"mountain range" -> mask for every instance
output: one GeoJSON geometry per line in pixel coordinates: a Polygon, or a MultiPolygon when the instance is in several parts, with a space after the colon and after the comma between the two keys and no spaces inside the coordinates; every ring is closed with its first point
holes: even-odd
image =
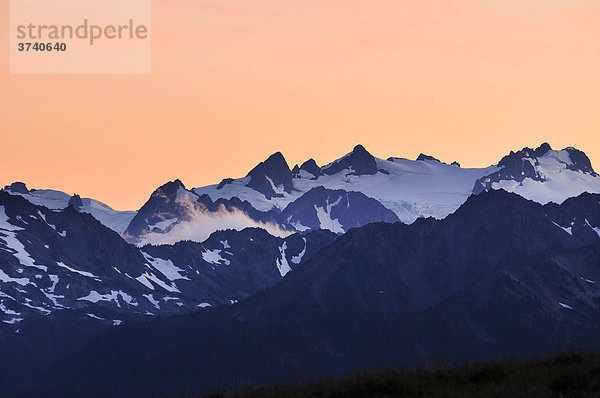
{"type": "Polygon", "coordinates": [[[600,178],[584,153],[573,148],[556,150],[547,144],[510,153],[493,166],[481,169],[462,169],[458,163],[446,164],[422,153],[416,161],[398,158],[377,159],[359,144],[344,157],[320,168],[313,159],[290,169],[282,154],[275,153],[240,179],[226,178],[218,185],[188,189],[177,179],[157,188],[137,212],[119,212],[95,200],[49,190],[30,190],[24,183],[13,183],[0,192],[0,354],[0,384],[6,387],[0,396],[146,396],[274,383],[308,378],[338,376],[367,369],[413,365],[432,356],[450,361],[477,360],[509,355],[526,356],[571,346],[598,347],[600,341],[600,178]]]}
{"type": "Polygon", "coordinates": [[[584,153],[571,147],[556,151],[545,143],[535,149],[527,148],[511,153],[492,166],[479,169],[464,169],[456,161],[449,165],[423,153],[414,161],[393,156],[386,160],[373,157],[363,146],[358,145],[346,155],[320,168],[312,158],[290,169],[283,155],[279,151],[257,165],[242,179],[225,178],[219,184],[189,189],[179,180],[171,181],[156,189],[145,204],[137,211],[116,211],[98,201],[51,190],[29,190],[24,183],[14,183],[4,188],[5,192],[23,197],[32,203],[59,211],[72,203],[77,211],[91,214],[103,224],[121,235],[129,242],[141,246],[148,244],[172,244],[183,240],[204,241],[215,231],[229,228],[239,230],[249,227],[261,228],[276,236],[283,237],[295,232],[325,229],[341,234],[352,228],[378,221],[411,223],[422,217],[444,218],[465,202],[470,195],[491,189],[503,189],[543,204],[550,202],[558,203],[584,192],[600,193],[600,178],[584,153]]]}

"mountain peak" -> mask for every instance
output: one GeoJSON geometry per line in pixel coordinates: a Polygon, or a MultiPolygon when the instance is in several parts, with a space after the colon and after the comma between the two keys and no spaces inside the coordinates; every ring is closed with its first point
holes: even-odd
{"type": "Polygon", "coordinates": [[[76,194],[73,194],[68,203],[67,207],[72,207],[77,210],[80,210],[83,206],[83,204],[80,195],[76,194]]]}
{"type": "Polygon", "coordinates": [[[177,179],[168,182],[157,188],[153,194],[171,195],[176,194],[177,191],[181,188],[186,189],[185,185],[183,184],[181,180],[177,179]]]}
{"type": "Polygon", "coordinates": [[[172,182],[175,184],[179,186],[184,188],[185,190],[185,185],[183,183],[180,179],[176,179],[172,182]]]}
{"type": "Polygon", "coordinates": [[[264,161],[260,163],[246,175],[251,178],[247,185],[248,186],[264,194],[269,199],[275,196],[281,196],[281,193],[276,192],[276,189],[282,187],[285,192],[291,192],[293,186],[292,177],[292,173],[284,157],[281,152],[276,152],[264,161]]]}
{"type": "Polygon", "coordinates": [[[29,191],[25,183],[21,182],[13,182],[13,183],[4,187],[5,192],[6,191],[10,191],[16,193],[28,194],[30,192],[29,191]]]}
{"type": "Polygon", "coordinates": [[[589,158],[584,152],[572,147],[569,147],[563,150],[568,153],[571,164],[567,164],[566,168],[574,171],[578,171],[595,176],[599,175],[594,171],[589,158]]]}
{"type": "Polygon", "coordinates": [[[507,155],[500,160],[499,165],[502,165],[506,163],[509,163],[517,159],[519,160],[525,158],[537,158],[541,157],[545,155],[549,152],[553,150],[549,143],[545,142],[535,149],[526,147],[516,152],[512,151],[507,155]]]}
{"type": "Polygon", "coordinates": [[[552,149],[549,143],[545,142],[544,141],[535,151],[536,155],[538,156],[542,156],[547,153],[547,152],[552,150],[552,149]]]}
{"type": "Polygon", "coordinates": [[[217,189],[222,189],[225,185],[233,183],[235,180],[232,178],[225,178],[218,184],[217,189]]]}
{"type": "Polygon", "coordinates": [[[373,175],[377,173],[377,166],[374,158],[362,145],[357,144],[350,153],[326,166],[321,169],[322,172],[328,175],[333,175],[343,170],[350,169],[350,174],[357,175],[373,175]]]}
{"type": "Polygon", "coordinates": [[[594,177],[598,176],[593,169],[590,161],[584,152],[578,150],[572,147],[561,150],[553,150],[549,143],[545,142],[535,149],[526,147],[516,152],[512,151],[507,155],[502,158],[498,164],[499,170],[476,181],[473,191],[476,195],[484,190],[489,190],[494,184],[498,184],[504,181],[514,181],[522,185],[525,180],[541,182],[551,179],[553,174],[571,171],[584,173],[594,177]]]}
{"type": "Polygon", "coordinates": [[[522,176],[536,179],[533,175],[528,175],[527,170],[519,170],[524,167],[533,172],[534,166],[531,162],[532,159],[536,163],[539,158],[544,157],[552,153],[555,158],[560,162],[565,164],[567,169],[575,171],[580,171],[595,176],[597,175],[592,168],[590,160],[585,153],[572,147],[569,147],[562,150],[553,150],[549,143],[545,142],[535,149],[526,147],[516,152],[511,151],[510,154],[502,158],[498,165],[525,172],[522,176]],[[530,161],[524,163],[525,159],[530,159],[530,161]],[[569,156],[561,156],[561,153],[569,156]]]}
{"type": "Polygon", "coordinates": [[[321,173],[321,168],[316,164],[315,160],[311,158],[303,163],[300,167],[300,170],[304,170],[316,177],[318,177],[321,173]]]}
{"type": "Polygon", "coordinates": [[[290,170],[286,160],[282,153],[278,151],[269,156],[266,160],[260,163],[251,170],[247,175],[251,177],[260,173],[274,174],[281,173],[290,172],[290,170]]]}
{"type": "Polygon", "coordinates": [[[353,149],[352,153],[365,153],[369,154],[369,153],[362,144],[357,144],[353,149]]]}
{"type": "Polygon", "coordinates": [[[285,158],[281,152],[277,151],[271,155],[266,159],[264,163],[268,165],[273,165],[281,167],[285,166],[284,165],[289,168],[285,159],[285,158]]]}
{"type": "Polygon", "coordinates": [[[447,218],[464,217],[465,214],[469,214],[474,217],[496,219],[501,220],[503,214],[509,214],[513,215],[517,212],[533,216],[537,212],[542,212],[542,205],[533,201],[527,199],[517,194],[506,191],[502,189],[491,189],[487,190],[483,190],[478,194],[471,195],[459,209],[447,218]]]}
{"type": "Polygon", "coordinates": [[[292,172],[293,179],[299,177],[300,169],[298,165],[299,164],[295,164],[291,172],[292,172]]]}
{"type": "Polygon", "coordinates": [[[421,153],[417,158],[416,160],[419,161],[435,161],[439,163],[441,163],[441,161],[436,158],[432,156],[421,153]]]}
{"type": "Polygon", "coordinates": [[[188,205],[198,199],[197,195],[188,191],[180,180],[176,180],[167,182],[155,190],[147,201],[138,211],[131,221],[124,233],[124,238],[130,243],[136,243],[144,233],[153,230],[154,225],[163,221],[171,219],[176,219],[180,220],[188,217],[188,205]]]}

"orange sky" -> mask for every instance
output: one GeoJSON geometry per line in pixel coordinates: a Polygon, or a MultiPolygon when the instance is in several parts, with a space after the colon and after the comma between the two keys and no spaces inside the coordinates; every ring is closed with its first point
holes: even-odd
{"type": "MultiPolygon", "coordinates": [[[[135,76],[26,76],[9,74],[8,38],[0,39],[0,107],[1,133],[0,186],[20,179],[31,187],[59,189],[98,199],[118,209],[138,209],[157,185],[178,177],[189,187],[218,183],[223,177],[240,177],[275,150],[283,152],[291,166],[313,156],[319,164],[341,157],[359,142],[378,157],[398,156],[413,158],[423,151],[446,161],[458,160],[464,166],[485,166],[498,161],[507,151],[548,141],[555,147],[575,146],[585,151],[600,169],[600,2],[593,0],[153,0],[152,74],[135,76]]],[[[1,35],[8,35],[9,1],[0,2],[1,35]]]]}

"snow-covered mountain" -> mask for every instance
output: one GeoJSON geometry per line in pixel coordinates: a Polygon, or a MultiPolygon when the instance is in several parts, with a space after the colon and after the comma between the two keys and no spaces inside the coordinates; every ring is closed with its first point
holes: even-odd
{"type": "Polygon", "coordinates": [[[295,233],[325,228],[339,234],[372,222],[403,222],[409,224],[422,217],[444,218],[456,210],[472,194],[491,189],[502,189],[544,204],[550,202],[560,203],[583,192],[600,193],[600,178],[584,153],[571,147],[553,151],[549,144],[545,143],[536,149],[526,148],[506,156],[496,165],[484,168],[461,168],[457,162],[447,164],[423,153],[415,160],[392,157],[385,159],[375,158],[361,144],[341,158],[321,167],[312,159],[290,169],[283,155],[277,152],[256,166],[243,178],[225,178],[218,184],[188,190],[181,181],[176,180],[158,187],[138,212],[118,212],[99,202],[48,190],[29,190],[19,182],[4,188],[9,193],[24,196],[29,202],[60,210],[70,204],[80,211],[89,213],[105,225],[121,234],[129,242],[142,246],[146,244],[172,244],[181,240],[203,241],[215,231],[227,229],[241,230],[248,227],[263,228],[273,235],[283,237],[295,233]]]}
{"type": "MultiPolygon", "coordinates": [[[[458,210],[444,220],[420,219],[410,225],[378,223],[351,230],[328,245],[270,289],[265,289],[233,305],[145,322],[125,322],[124,326],[110,328],[97,319],[75,322],[42,319],[19,323],[19,333],[6,333],[0,344],[4,368],[0,375],[0,381],[6,396],[88,397],[122,396],[126,397],[173,396],[183,390],[197,396],[226,385],[237,389],[242,378],[258,385],[288,383],[292,377],[321,378],[331,375],[358,373],[365,369],[415,366],[432,357],[457,362],[541,354],[574,347],[597,349],[599,345],[600,315],[600,235],[593,229],[600,225],[600,195],[584,194],[560,204],[543,205],[503,191],[492,190],[471,196],[458,210]]],[[[145,255],[172,261],[177,275],[192,278],[183,264],[192,264],[201,244],[185,242],[157,248],[145,255]]],[[[207,246],[216,271],[227,268],[228,252],[239,243],[215,234],[207,246]]],[[[255,253],[294,252],[304,246],[303,236],[295,235],[294,242],[261,248],[255,253]]],[[[245,273],[239,269],[234,275],[243,283],[245,273]]],[[[211,291],[210,279],[199,290],[211,291]]],[[[247,238],[240,235],[249,251],[252,247],[247,238]]],[[[191,282],[177,279],[177,287],[191,282]]],[[[153,298],[161,308],[165,300],[153,298]]]]}
{"type": "Polygon", "coordinates": [[[117,211],[105,204],[96,200],[87,198],[81,198],[76,193],[72,196],[60,191],[44,189],[33,189],[29,190],[25,184],[21,182],[16,182],[7,186],[2,190],[13,195],[18,195],[23,197],[34,204],[46,207],[53,210],[62,210],[72,204],[76,210],[81,212],[91,214],[99,221],[119,234],[123,233],[135,215],[136,211],[117,211]]]}
{"type": "Polygon", "coordinates": [[[395,213],[385,207],[377,201],[359,192],[349,192],[342,190],[332,190],[319,186],[308,191],[286,207],[279,217],[283,225],[301,232],[321,229],[328,230],[338,233],[343,233],[353,227],[359,227],[375,221],[380,221],[392,223],[400,221],[395,213]]]}
{"type": "MultiPolygon", "coordinates": [[[[197,195],[208,194],[212,200],[237,198],[249,202],[256,209],[262,211],[284,211],[288,205],[313,188],[322,187],[331,190],[343,190],[347,192],[359,192],[378,201],[385,207],[393,211],[402,222],[409,223],[420,217],[430,217],[443,218],[458,208],[472,192],[475,181],[498,170],[496,166],[480,169],[461,169],[457,164],[449,165],[440,162],[430,157],[421,156],[419,161],[396,158],[383,159],[375,158],[362,145],[357,145],[351,152],[339,159],[320,168],[316,164],[312,159],[304,163],[301,167],[295,166],[289,175],[291,182],[284,186],[273,183],[271,189],[274,194],[265,195],[252,187],[251,180],[257,178],[251,175],[238,179],[225,179],[220,184],[192,189],[197,195]]],[[[262,163],[269,167],[263,167],[265,181],[274,181],[274,175],[288,175],[289,169],[284,161],[273,161],[274,155],[262,163]]]]}
{"type": "Polygon", "coordinates": [[[192,191],[187,190],[179,179],[165,184],[154,191],[150,198],[138,212],[133,219],[123,235],[126,240],[141,246],[145,244],[171,244],[184,240],[189,240],[200,242],[206,240],[214,231],[227,229],[240,230],[249,227],[255,227],[264,229],[274,236],[284,237],[289,235],[296,231],[284,229],[278,222],[277,213],[273,211],[263,212],[254,209],[250,203],[242,201],[235,197],[228,199],[219,199],[213,202],[208,195],[199,195],[192,191]]]}
{"type": "Polygon", "coordinates": [[[498,164],[484,168],[461,168],[457,162],[445,164],[430,156],[422,154],[415,160],[391,157],[386,160],[373,157],[361,144],[357,146],[349,154],[321,168],[311,159],[300,166],[295,166],[290,173],[286,162],[279,153],[272,156],[243,178],[222,180],[221,184],[192,189],[197,195],[207,195],[213,200],[238,198],[249,203],[259,211],[284,211],[304,194],[317,187],[348,192],[358,192],[376,200],[389,209],[404,223],[413,223],[417,218],[426,217],[443,218],[457,209],[472,194],[488,189],[502,189],[542,203],[554,202],[561,203],[566,199],[585,192],[600,193],[600,178],[594,171],[588,158],[584,153],[573,148],[555,151],[546,142],[537,149],[526,148],[503,158],[498,164]],[[258,175],[263,183],[268,181],[257,190],[258,175]]]}
{"type": "Polygon", "coordinates": [[[86,317],[117,325],[126,320],[158,315],[170,315],[191,312],[199,308],[231,303],[274,284],[335,238],[333,233],[320,231],[302,236],[295,234],[283,239],[272,236],[262,229],[231,230],[214,233],[204,243],[181,242],[173,246],[150,246],[139,248],[129,244],[113,231],[88,214],[76,211],[72,205],[63,210],[53,210],[33,204],[20,196],[0,191],[0,327],[10,325],[16,327],[22,322],[37,316],[51,317],[58,312],[70,311],[86,317]]]}
{"type": "Polygon", "coordinates": [[[545,143],[536,149],[525,148],[517,152],[512,152],[501,160],[498,164],[499,170],[477,180],[473,192],[477,194],[484,190],[495,189],[501,189],[519,194],[524,197],[543,204],[550,202],[561,203],[568,198],[577,196],[584,192],[595,193],[600,192],[600,177],[593,169],[590,161],[584,153],[571,147],[558,151],[551,148],[549,144],[545,143]]]}
{"type": "MultiPolygon", "coordinates": [[[[188,190],[179,179],[160,186],[137,212],[118,212],[94,200],[50,190],[31,190],[17,182],[0,191],[0,351],[6,360],[0,372],[0,385],[27,371],[47,345],[53,347],[40,374],[53,367],[58,358],[76,364],[106,356],[93,366],[86,366],[87,377],[100,366],[125,375],[148,353],[157,356],[147,369],[158,363],[169,367],[169,374],[189,374],[192,381],[211,382],[210,371],[215,364],[228,374],[230,361],[221,361],[224,350],[246,367],[246,374],[272,374],[255,370],[267,363],[289,375],[291,367],[276,362],[283,357],[296,359],[299,371],[320,362],[328,369],[340,363],[340,354],[361,362],[375,350],[382,359],[398,347],[425,355],[450,346],[449,359],[458,353],[505,355],[516,340],[533,350],[576,342],[597,343],[600,288],[600,180],[585,153],[572,148],[556,151],[546,145],[512,152],[492,167],[465,170],[458,163],[446,164],[424,153],[416,159],[376,158],[360,145],[342,158],[321,167],[312,159],[290,169],[281,152],[271,156],[240,179],[225,179],[217,185],[188,190]],[[439,319],[453,327],[444,344],[429,331],[440,329],[439,319]],[[103,337],[125,336],[121,343],[96,345],[97,334],[112,329],[103,337]],[[353,348],[365,340],[373,344],[357,354],[353,348]],[[167,348],[176,353],[169,362],[162,356],[167,348]],[[277,349],[265,350],[264,341],[271,341],[277,349]],[[239,358],[240,346],[248,356],[239,358]],[[183,365],[173,373],[173,363],[183,365]]],[[[77,371],[66,372],[75,381],[77,371]]]]}

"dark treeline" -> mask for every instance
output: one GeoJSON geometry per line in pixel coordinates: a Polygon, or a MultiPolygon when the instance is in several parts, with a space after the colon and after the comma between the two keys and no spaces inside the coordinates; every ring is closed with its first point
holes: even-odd
{"type": "Polygon", "coordinates": [[[600,352],[590,353],[574,350],[570,350],[553,356],[525,361],[520,361],[508,359],[481,363],[443,366],[434,362],[415,370],[367,372],[342,379],[316,381],[285,386],[281,385],[235,392],[218,391],[203,396],[203,398],[281,398],[317,397],[321,398],[372,397],[426,397],[430,398],[453,397],[467,398],[476,397],[525,397],[529,398],[566,397],[600,397],[600,352]]]}

